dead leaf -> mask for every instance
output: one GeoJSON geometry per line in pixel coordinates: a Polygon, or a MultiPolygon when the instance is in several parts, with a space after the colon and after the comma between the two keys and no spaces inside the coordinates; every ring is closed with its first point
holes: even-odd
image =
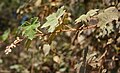
{"type": "Polygon", "coordinates": [[[43,53],[44,51],[45,56],[49,54],[50,50],[50,45],[48,44],[44,44],[43,49],[43,53]]]}
{"type": "Polygon", "coordinates": [[[53,59],[56,63],[60,64],[60,57],[58,56],[54,56],[53,59]]]}

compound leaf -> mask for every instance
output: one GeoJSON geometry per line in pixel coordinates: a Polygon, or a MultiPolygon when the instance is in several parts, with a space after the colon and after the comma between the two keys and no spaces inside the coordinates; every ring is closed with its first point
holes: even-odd
{"type": "Polygon", "coordinates": [[[45,22],[41,28],[49,27],[48,30],[48,32],[53,32],[58,25],[58,22],[60,21],[58,21],[61,16],[65,13],[64,6],[62,7],[59,9],[58,9],[56,13],[53,13],[46,18],[47,22],[45,22]]]}
{"type": "Polygon", "coordinates": [[[31,40],[35,37],[36,31],[34,30],[40,26],[40,23],[39,23],[37,18],[32,18],[31,21],[31,23],[26,22],[22,25],[22,29],[23,29],[22,35],[26,35],[24,36],[29,37],[27,38],[31,40]]]}
{"type": "Polygon", "coordinates": [[[93,9],[95,10],[91,10],[86,13],[88,14],[84,14],[80,16],[80,17],[75,20],[76,23],[83,22],[81,21],[86,22],[87,22],[87,19],[90,18],[90,17],[95,15],[96,13],[97,15],[97,11],[100,9],[93,9]]]}
{"type": "Polygon", "coordinates": [[[104,12],[99,13],[98,16],[97,16],[100,21],[99,22],[100,25],[106,25],[108,23],[113,21],[114,20],[118,20],[119,16],[118,10],[114,7],[109,7],[111,8],[106,8],[108,9],[104,10],[104,12]]]}

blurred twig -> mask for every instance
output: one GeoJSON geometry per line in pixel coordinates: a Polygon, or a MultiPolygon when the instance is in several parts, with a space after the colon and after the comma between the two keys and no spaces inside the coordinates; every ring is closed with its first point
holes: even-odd
{"type": "MultiPolygon", "coordinates": [[[[88,29],[96,28],[97,27],[97,25],[89,25],[89,26],[80,27],[79,29],[76,29],[76,28],[71,28],[69,27],[70,29],[62,29],[62,30],[57,30],[58,31],[52,32],[52,33],[47,33],[47,34],[44,34],[44,33],[38,33],[38,34],[36,34],[36,36],[45,36],[45,35],[49,35],[54,33],[59,33],[59,32],[69,32],[70,31],[74,32],[79,30],[87,30],[88,29]]],[[[68,26],[67,27],[68,27],[68,26]]]]}

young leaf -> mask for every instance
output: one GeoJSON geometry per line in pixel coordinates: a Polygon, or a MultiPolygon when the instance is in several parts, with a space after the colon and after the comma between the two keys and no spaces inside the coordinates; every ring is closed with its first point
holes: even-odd
{"type": "Polygon", "coordinates": [[[53,32],[58,25],[58,21],[59,23],[58,19],[65,13],[64,6],[62,7],[61,8],[57,10],[57,12],[50,15],[46,18],[47,20],[47,22],[43,24],[44,25],[40,28],[50,27],[48,29],[48,32],[53,32]]]}
{"type": "Polygon", "coordinates": [[[31,22],[32,23],[26,22],[22,25],[22,29],[23,29],[22,35],[26,35],[24,36],[29,37],[27,38],[31,40],[35,37],[36,31],[34,30],[40,26],[40,24],[38,21],[38,18],[33,18],[32,17],[31,22]]]}

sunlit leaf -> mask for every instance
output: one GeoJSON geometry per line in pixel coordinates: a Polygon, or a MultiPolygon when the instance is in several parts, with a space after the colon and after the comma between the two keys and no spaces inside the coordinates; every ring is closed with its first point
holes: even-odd
{"type": "Polygon", "coordinates": [[[96,9],[88,11],[86,15],[89,16],[93,16],[98,13],[96,12],[100,9],[96,9]]]}
{"type": "Polygon", "coordinates": [[[62,68],[58,71],[62,72],[65,72],[67,68],[65,66],[64,68],[62,68]]]}
{"type": "Polygon", "coordinates": [[[44,25],[40,28],[42,28],[50,26],[48,30],[48,32],[53,32],[54,31],[56,26],[57,26],[58,22],[57,18],[55,13],[54,13],[50,15],[46,18],[47,20],[47,22],[43,24],[44,25]]]}
{"type": "Polygon", "coordinates": [[[87,22],[87,19],[90,17],[95,15],[96,13],[97,15],[97,11],[100,9],[93,9],[95,10],[91,10],[86,13],[88,14],[84,14],[80,16],[80,17],[75,20],[76,23],[83,22],[81,21],[87,22]]]}
{"type": "Polygon", "coordinates": [[[113,30],[114,32],[113,28],[113,24],[111,22],[114,20],[118,20],[119,16],[118,10],[114,7],[110,7],[105,10],[104,11],[104,12],[99,13],[97,16],[99,20],[98,26],[99,26],[101,30],[102,28],[102,32],[98,35],[100,36],[104,36],[103,37],[106,35],[109,35],[113,30]],[[108,22],[109,24],[107,27],[108,22]]]}
{"type": "Polygon", "coordinates": [[[64,6],[62,7],[59,9],[58,9],[56,13],[53,13],[46,18],[47,20],[43,25],[41,28],[49,27],[48,30],[48,32],[53,32],[58,25],[58,21],[59,23],[58,19],[65,13],[64,6]]]}
{"type": "Polygon", "coordinates": [[[50,15],[46,18],[47,20],[47,22],[43,24],[44,25],[40,28],[42,28],[50,26],[57,25],[58,23],[58,21],[55,13],[54,13],[50,15]]]}
{"type": "Polygon", "coordinates": [[[87,16],[84,14],[82,15],[74,21],[77,23],[84,21],[87,22],[87,16]]]}
{"type": "Polygon", "coordinates": [[[111,44],[114,40],[111,38],[109,39],[108,40],[107,44],[111,44]]]}
{"type": "Polygon", "coordinates": [[[109,35],[113,30],[114,32],[113,28],[114,28],[112,23],[109,23],[109,26],[106,27],[107,31],[107,35],[109,35]]]}
{"type": "Polygon", "coordinates": [[[54,13],[50,15],[46,18],[47,20],[47,22],[43,24],[44,25],[40,28],[42,28],[50,26],[48,30],[48,32],[53,32],[54,31],[56,26],[57,26],[58,22],[57,18],[55,13],[54,13]]]}
{"type": "Polygon", "coordinates": [[[119,16],[118,10],[114,7],[111,7],[105,10],[104,11],[104,12],[99,13],[97,17],[99,18],[99,23],[97,24],[104,25],[108,23],[113,21],[114,20],[118,20],[119,16]]]}
{"type": "Polygon", "coordinates": [[[65,13],[64,6],[61,7],[61,8],[57,10],[56,15],[56,16],[58,19],[65,13]]]}
{"type": "Polygon", "coordinates": [[[53,62],[54,61],[59,64],[60,63],[60,59],[59,56],[54,56],[53,58],[53,62]]]}

